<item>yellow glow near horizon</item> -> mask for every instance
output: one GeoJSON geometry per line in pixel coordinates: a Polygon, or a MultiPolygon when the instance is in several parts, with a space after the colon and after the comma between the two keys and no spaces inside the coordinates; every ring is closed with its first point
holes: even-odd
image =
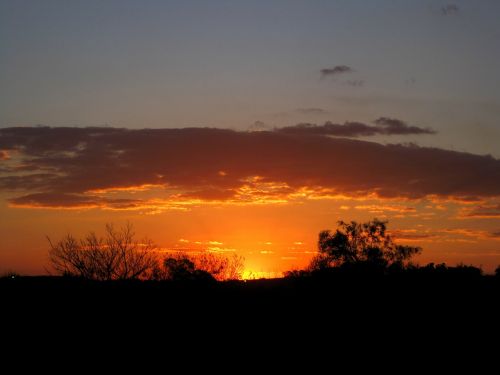
{"type": "MultiPolygon", "coordinates": [[[[56,239],[70,232],[80,237],[90,231],[102,232],[105,223],[110,222],[119,225],[129,220],[134,225],[139,238],[146,236],[150,238],[162,249],[208,251],[221,253],[226,255],[237,254],[245,258],[245,278],[280,277],[284,271],[305,267],[316,252],[317,234],[324,229],[335,229],[338,220],[366,221],[374,217],[389,220],[389,228],[399,243],[409,243],[423,247],[424,252],[416,261],[422,263],[431,261],[452,263],[463,262],[482,266],[490,273],[500,262],[500,237],[496,234],[499,229],[495,220],[486,221],[468,215],[475,208],[470,203],[429,200],[406,200],[336,196],[320,199],[311,192],[311,196],[277,204],[271,202],[254,204],[249,201],[209,201],[176,197],[169,199],[152,198],[142,204],[139,209],[123,209],[74,207],[70,210],[64,209],[40,207],[34,210],[27,207],[20,209],[6,205],[0,207],[0,218],[7,218],[0,227],[0,234],[3,238],[0,262],[19,272],[44,273],[47,247],[45,235],[56,239]]],[[[133,193],[135,198],[149,192],[145,190],[133,193]]],[[[110,194],[130,194],[124,191],[110,194]]]]}

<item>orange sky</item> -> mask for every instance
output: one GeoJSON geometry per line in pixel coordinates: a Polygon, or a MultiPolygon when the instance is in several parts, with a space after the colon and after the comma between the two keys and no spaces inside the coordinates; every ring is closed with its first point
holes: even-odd
{"type": "Polygon", "coordinates": [[[500,128],[498,122],[500,103],[499,1],[444,3],[377,1],[154,1],[92,0],[71,2],[26,0],[0,2],[0,273],[9,270],[33,274],[44,273],[47,265],[47,235],[55,239],[70,232],[76,235],[103,231],[105,222],[121,225],[130,220],[139,234],[152,238],[160,248],[237,253],[246,257],[247,274],[272,276],[306,264],[316,250],[316,236],[321,229],[334,229],[338,220],[387,219],[395,236],[402,242],[424,247],[418,262],[474,263],[491,272],[500,262],[500,128]]]}
{"type": "Polygon", "coordinates": [[[48,246],[45,236],[57,238],[69,232],[79,236],[88,231],[102,232],[106,223],[124,224],[127,220],[133,223],[139,236],[149,236],[161,250],[211,251],[229,254],[235,253],[245,256],[246,277],[265,277],[280,276],[283,271],[305,266],[316,250],[316,236],[320,230],[334,228],[338,220],[368,220],[374,217],[390,220],[389,227],[399,242],[423,247],[425,252],[416,260],[421,264],[431,262],[463,263],[481,265],[490,273],[500,262],[500,244],[499,223],[497,218],[472,216],[484,202],[460,202],[442,198],[428,197],[415,199],[401,198],[384,199],[366,196],[352,197],[320,194],[309,189],[283,193],[283,183],[260,185],[258,178],[253,178],[254,185],[245,187],[247,196],[244,200],[210,200],[181,198],[166,198],[165,187],[153,186],[131,187],[91,193],[110,199],[143,199],[149,203],[138,206],[115,208],[93,206],[85,207],[37,207],[33,204],[15,205],[7,201],[15,193],[4,194],[0,212],[0,235],[2,239],[0,255],[1,271],[14,270],[18,272],[34,274],[43,273],[48,265],[46,257],[48,246]],[[279,189],[275,195],[272,189],[279,189]]]}

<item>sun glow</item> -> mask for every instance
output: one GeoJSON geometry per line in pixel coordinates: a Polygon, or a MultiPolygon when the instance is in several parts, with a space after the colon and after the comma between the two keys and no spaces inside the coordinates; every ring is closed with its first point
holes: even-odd
{"type": "Polygon", "coordinates": [[[242,280],[256,280],[261,279],[278,278],[283,277],[283,273],[281,272],[269,271],[258,271],[250,269],[245,269],[245,270],[242,275],[242,280]]]}

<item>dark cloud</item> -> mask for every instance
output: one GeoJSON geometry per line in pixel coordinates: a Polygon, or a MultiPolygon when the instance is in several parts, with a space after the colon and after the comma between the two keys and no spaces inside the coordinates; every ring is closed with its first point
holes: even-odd
{"type": "Polygon", "coordinates": [[[78,194],[72,194],[57,192],[49,192],[45,193],[38,193],[30,194],[14,198],[9,201],[16,206],[61,208],[65,208],[69,207],[74,208],[82,208],[97,207],[115,209],[126,209],[135,207],[143,203],[139,200],[125,199],[109,199],[97,196],[78,194]]]}
{"type": "Polygon", "coordinates": [[[337,124],[330,122],[320,125],[306,123],[275,129],[276,132],[292,134],[313,135],[325,135],[343,137],[355,137],[381,135],[435,134],[434,130],[427,128],[423,128],[415,126],[410,126],[401,120],[382,117],[374,121],[375,125],[370,125],[358,122],[347,122],[343,124],[337,124]]]}
{"type": "Polygon", "coordinates": [[[268,131],[272,129],[272,126],[265,123],[261,121],[255,121],[248,129],[248,131],[252,132],[257,131],[268,131]]]}
{"type": "Polygon", "coordinates": [[[350,67],[346,65],[338,65],[332,68],[325,68],[320,70],[322,78],[328,77],[329,76],[333,76],[347,73],[351,73],[355,71],[350,67]]]}
{"type": "Polygon", "coordinates": [[[416,126],[410,126],[403,121],[396,119],[389,118],[385,117],[381,117],[373,122],[381,129],[382,134],[393,135],[418,134],[434,134],[437,132],[428,128],[423,128],[416,126]]]}
{"type": "MultiPolygon", "coordinates": [[[[21,193],[10,201],[12,205],[51,207],[87,207],[128,208],[144,205],[140,200],[119,199],[122,195],[100,194],[98,191],[117,190],[148,185],[160,187],[155,197],[174,200],[197,198],[211,200],[246,200],[269,196],[278,197],[296,192],[325,196],[335,194],[358,196],[373,192],[381,197],[421,198],[428,196],[459,199],[463,197],[500,197],[500,160],[491,157],[412,145],[383,145],[371,142],[322,136],[325,132],[304,136],[299,132],[276,131],[246,132],[208,128],[157,129],[75,128],[0,128],[0,148],[16,151],[16,160],[10,159],[7,164],[21,163],[31,171],[3,170],[0,175],[0,190],[21,193]]],[[[397,120],[379,119],[379,126],[385,129],[400,129],[397,120]]],[[[367,125],[348,122],[348,128],[357,127],[364,130],[367,125]]]]}
{"type": "Polygon", "coordinates": [[[458,5],[454,4],[447,4],[441,8],[441,13],[446,16],[449,15],[455,15],[459,14],[460,11],[458,5]]]}
{"type": "Polygon", "coordinates": [[[329,112],[321,108],[298,108],[296,111],[302,114],[311,115],[326,114],[330,113],[329,112]]]}

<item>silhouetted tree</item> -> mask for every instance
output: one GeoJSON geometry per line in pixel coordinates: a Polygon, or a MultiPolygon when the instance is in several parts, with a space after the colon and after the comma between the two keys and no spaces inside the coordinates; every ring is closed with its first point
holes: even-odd
{"type": "Polygon", "coordinates": [[[500,278],[500,264],[495,270],[495,276],[500,278]]]}
{"type": "Polygon", "coordinates": [[[335,232],[328,230],[319,232],[318,249],[318,255],[310,262],[310,269],[315,270],[352,264],[356,264],[365,263],[383,268],[390,266],[395,267],[404,267],[413,256],[421,252],[421,248],[408,246],[396,245],[391,237],[387,232],[386,222],[376,219],[363,223],[359,223],[352,221],[349,223],[342,221],[338,222],[338,227],[335,232]]]}
{"type": "Polygon", "coordinates": [[[309,274],[311,273],[306,270],[299,270],[293,269],[295,270],[289,270],[284,272],[283,274],[284,278],[295,279],[293,278],[297,279],[305,277],[311,275],[309,274]]]}
{"type": "Polygon", "coordinates": [[[155,248],[151,240],[145,239],[140,242],[136,240],[132,225],[128,224],[117,230],[109,223],[106,227],[106,234],[104,238],[97,237],[95,233],[91,232],[84,238],[79,240],[69,234],[59,241],[54,243],[48,238],[50,246],[49,253],[49,259],[53,268],[58,272],[64,275],[75,276],[96,280],[119,280],[148,278],[157,263],[155,248]]]}
{"type": "Polygon", "coordinates": [[[241,278],[244,266],[244,258],[237,255],[230,257],[212,253],[206,253],[195,255],[188,255],[184,253],[169,254],[164,260],[162,264],[163,268],[156,269],[154,273],[154,278],[160,280],[182,280],[205,279],[214,279],[219,281],[237,279],[241,278]]]}
{"type": "Polygon", "coordinates": [[[479,277],[483,275],[483,270],[479,267],[478,267],[471,265],[467,265],[463,263],[459,263],[454,267],[450,267],[448,268],[451,272],[464,277],[479,277]]]}
{"type": "Polygon", "coordinates": [[[179,253],[168,256],[163,261],[163,269],[159,270],[155,275],[161,280],[171,280],[175,281],[184,280],[197,280],[212,281],[216,279],[208,272],[197,268],[194,262],[190,257],[183,253],[179,253]]]}
{"type": "Polygon", "coordinates": [[[198,269],[208,272],[218,281],[227,280],[234,280],[241,279],[244,269],[244,259],[241,255],[234,254],[230,257],[212,253],[204,253],[193,258],[193,261],[198,269]]]}

